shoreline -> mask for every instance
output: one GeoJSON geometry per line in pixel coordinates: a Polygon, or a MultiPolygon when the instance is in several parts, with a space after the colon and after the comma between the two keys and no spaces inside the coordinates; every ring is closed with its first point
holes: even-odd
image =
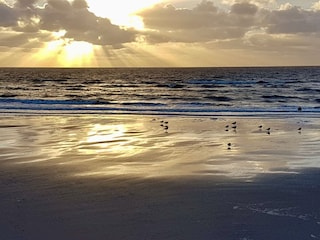
{"type": "Polygon", "coordinates": [[[266,117],[212,116],[208,117],[122,115],[0,116],[0,188],[0,239],[53,239],[156,239],[223,239],[320,239],[320,200],[319,129],[320,119],[316,117],[266,117]]]}
{"type": "Polygon", "coordinates": [[[81,168],[89,170],[73,174],[81,176],[112,174],[134,174],[142,176],[146,173],[156,176],[162,173],[166,176],[175,175],[222,175],[238,178],[249,178],[258,173],[270,173],[293,172],[297,169],[307,167],[320,167],[316,160],[320,153],[318,146],[320,139],[317,133],[319,129],[320,120],[316,117],[304,116],[276,116],[270,117],[225,116],[205,117],[201,116],[125,115],[50,115],[4,116],[0,118],[0,127],[3,133],[0,137],[3,146],[2,162],[21,164],[42,165],[81,168]],[[104,158],[111,158],[110,162],[104,162],[104,158]],[[281,161],[275,161],[273,156],[277,158],[281,157],[281,161]],[[235,126],[231,122],[238,122],[235,126]]]}
{"type": "Polygon", "coordinates": [[[112,116],[133,116],[135,115],[141,117],[145,116],[148,117],[192,117],[196,118],[215,117],[239,117],[246,118],[244,117],[253,118],[262,118],[279,117],[277,118],[300,117],[302,118],[307,117],[311,117],[311,118],[320,116],[320,112],[316,111],[307,110],[299,111],[283,111],[279,110],[269,111],[232,111],[234,110],[226,111],[190,111],[175,112],[159,111],[141,111],[139,110],[131,112],[119,110],[85,110],[87,109],[79,110],[72,110],[68,109],[64,110],[63,109],[59,110],[52,109],[48,110],[40,110],[24,109],[20,111],[14,110],[2,109],[0,112],[3,116],[65,116],[97,116],[97,115],[105,117],[112,116]]]}

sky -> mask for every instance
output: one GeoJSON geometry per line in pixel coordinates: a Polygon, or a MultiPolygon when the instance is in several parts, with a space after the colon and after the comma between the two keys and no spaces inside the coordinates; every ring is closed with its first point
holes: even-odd
{"type": "Polygon", "coordinates": [[[320,65],[320,0],[295,0],[291,1],[279,0],[171,0],[165,1],[157,0],[0,0],[0,67],[218,67],[251,66],[301,66],[320,65]]]}

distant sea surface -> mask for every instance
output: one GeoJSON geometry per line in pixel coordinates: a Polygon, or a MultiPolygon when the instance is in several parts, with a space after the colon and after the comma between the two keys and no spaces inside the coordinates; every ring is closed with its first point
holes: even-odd
{"type": "Polygon", "coordinates": [[[114,113],[137,114],[168,114],[203,115],[228,114],[232,115],[287,114],[294,114],[298,112],[308,114],[320,114],[320,67],[272,67],[256,68],[76,68],[65,69],[51,68],[0,68],[0,113],[61,114],[75,113],[82,114],[109,114],[114,113]],[[301,112],[297,110],[301,106],[301,112]]]}

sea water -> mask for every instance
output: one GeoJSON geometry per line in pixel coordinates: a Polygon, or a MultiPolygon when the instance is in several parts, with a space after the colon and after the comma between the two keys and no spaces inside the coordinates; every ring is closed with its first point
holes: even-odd
{"type": "Polygon", "coordinates": [[[50,113],[105,114],[117,113],[134,114],[173,114],[196,115],[233,114],[239,115],[266,114],[294,114],[298,113],[311,114],[320,114],[320,67],[257,67],[253,68],[62,68],[0,68],[0,113],[19,113],[42,114],[50,113]]]}

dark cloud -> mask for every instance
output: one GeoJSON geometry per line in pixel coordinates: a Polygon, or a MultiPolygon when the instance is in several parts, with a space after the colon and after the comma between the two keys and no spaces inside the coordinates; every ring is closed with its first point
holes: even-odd
{"type": "Polygon", "coordinates": [[[320,32],[320,11],[316,11],[304,10],[298,7],[294,6],[284,10],[279,10],[270,12],[266,17],[265,22],[268,27],[268,32],[273,34],[278,33],[289,33],[293,34],[298,33],[311,33],[320,32]]]}
{"type": "Polygon", "coordinates": [[[85,1],[81,0],[77,0],[70,3],[65,0],[50,0],[44,9],[39,12],[41,20],[40,25],[43,30],[53,31],[66,30],[66,37],[81,41],[86,41],[98,45],[109,45],[120,44],[134,41],[136,33],[132,30],[126,30],[112,24],[108,19],[95,16],[94,14],[88,11],[88,7],[85,1]]]}
{"type": "Polygon", "coordinates": [[[215,5],[214,7],[214,3],[210,1],[206,1],[204,0],[194,8],[195,11],[206,12],[218,12],[218,9],[215,5]]]}
{"type": "Polygon", "coordinates": [[[0,26],[3,27],[8,27],[13,26],[16,24],[18,17],[17,13],[11,8],[5,4],[1,2],[0,3],[0,26]]]}
{"type": "Polygon", "coordinates": [[[221,20],[223,17],[223,13],[219,13],[217,8],[213,4],[212,2],[202,1],[198,6],[193,9],[180,9],[176,8],[172,5],[162,5],[160,4],[153,7],[154,8],[146,9],[138,14],[143,18],[144,23],[147,28],[154,29],[174,30],[175,29],[188,29],[203,28],[213,26],[221,24],[221,20]]]}
{"type": "Polygon", "coordinates": [[[237,3],[233,5],[232,5],[231,9],[231,13],[235,14],[244,15],[255,15],[257,13],[258,9],[259,8],[255,5],[250,3],[242,2],[244,3],[237,3]]]}
{"type": "Polygon", "coordinates": [[[34,8],[34,4],[38,1],[36,0],[17,0],[15,4],[14,5],[15,8],[34,8]]]}
{"type": "Polygon", "coordinates": [[[75,0],[72,2],[72,6],[75,8],[86,9],[88,8],[88,5],[86,1],[84,0],[75,0]]]}
{"type": "Polygon", "coordinates": [[[34,33],[22,32],[9,32],[3,31],[0,40],[0,46],[11,47],[33,48],[39,48],[43,46],[44,42],[51,41],[53,40],[52,34],[44,32],[40,33],[39,32],[36,36],[34,33]]]}
{"type": "MultiPolygon", "coordinates": [[[[143,19],[146,27],[151,30],[147,38],[151,42],[157,42],[168,41],[175,42],[179,41],[184,42],[204,42],[221,40],[240,39],[245,42],[247,33],[258,32],[264,32],[264,37],[268,34],[297,34],[304,33],[313,35],[320,32],[320,11],[302,9],[298,7],[290,7],[280,10],[275,10],[265,9],[258,5],[244,1],[238,1],[230,6],[229,10],[218,9],[212,1],[206,1],[204,0],[193,9],[180,9],[170,5],[157,5],[151,8],[141,11],[139,14],[143,19]]],[[[266,44],[270,41],[265,41],[266,44]]]]}
{"type": "MultiPolygon", "coordinates": [[[[171,5],[167,6],[162,5],[158,5],[152,8],[140,12],[140,15],[143,19],[146,27],[152,30],[155,30],[166,36],[171,36],[171,41],[181,41],[185,42],[200,41],[208,41],[217,39],[232,38],[238,38],[243,36],[248,29],[255,25],[256,19],[256,14],[259,8],[255,5],[247,3],[240,3],[233,5],[230,12],[219,10],[211,1],[203,1],[192,9],[178,9],[171,5]]],[[[149,37],[151,38],[156,34],[150,33],[149,37]]]]}

